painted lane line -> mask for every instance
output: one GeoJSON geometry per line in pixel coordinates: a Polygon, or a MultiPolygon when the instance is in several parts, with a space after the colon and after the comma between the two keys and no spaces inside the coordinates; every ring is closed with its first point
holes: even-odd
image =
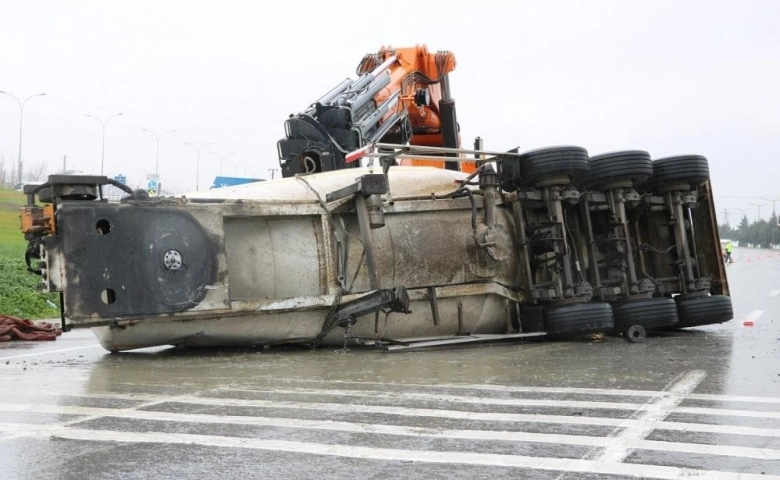
{"type": "MultiPolygon", "coordinates": [[[[216,398],[194,395],[175,397],[131,395],[100,395],[92,398],[110,398],[150,402],[125,409],[129,411],[147,406],[177,404],[203,405],[219,407],[236,407],[302,410],[363,414],[375,414],[472,420],[503,422],[519,422],[569,424],[619,427],[628,426],[636,426],[639,420],[592,416],[551,415],[542,414],[474,412],[458,410],[432,409],[397,406],[369,405],[339,403],[257,400],[226,398],[216,398]]],[[[780,412],[772,412],[692,407],[675,407],[669,412],[709,416],[727,416],[772,419],[780,418],[780,412]]],[[[653,405],[643,405],[636,409],[640,412],[653,411],[653,405]]],[[[593,407],[593,402],[584,402],[582,408],[593,407]]],[[[572,402],[571,406],[578,407],[577,402],[572,402]]],[[[671,422],[661,422],[660,425],[666,425],[671,422]]],[[[3,405],[0,401],[0,411],[3,405]]],[[[684,425],[697,425],[694,423],[684,425]]]]}
{"type": "MultiPolygon", "coordinates": [[[[407,389],[412,388],[473,390],[482,391],[493,391],[501,393],[537,393],[556,394],[619,396],[642,397],[655,397],[664,391],[662,391],[584,388],[568,387],[524,387],[495,384],[409,384],[339,380],[328,380],[327,383],[321,380],[301,379],[285,379],[286,384],[312,383],[325,384],[329,386],[341,384],[346,385],[374,385],[382,387],[397,387],[407,389]]],[[[691,394],[687,398],[705,400],[762,403],[780,403],[780,398],[774,397],[764,397],[702,394],[691,394]]],[[[258,390],[249,388],[227,388],[222,391],[229,391],[252,392],[258,390]]],[[[279,380],[278,377],[265,377],[272,380],[279,380]]],[[[321,391],[327,391],[330,389],[322,389],[321,391]]]]}
{"type": "Polygon", "coordinates": [[[682,469],[674,467],[638,464],[610,463],[571,459],[467,452],[423,451],[326,444],[303,442],[175,433],[86,430],[69,427],[48,428],[41,425],[28,425],[39,434],[47,434],[54,438],[89,441],[200,445],[222,448],[241,448],[354,458],[391,461],[409,461],[442,464],[461,464],[523,468],[536,470],[563,471],[592,474],[622,475],[649,478],[673,479],[686,477],[729,479],[776,479],[780,477],[773,476],[703,470],[682,469]]]}
{"type": "Polygon", "coordinates": [[[780,290],[774,290],[769,293],[770,298],[771,297],[775,297],[779,295],[777,294],[780,294],[780,290]]]}
{"type": "Polygon", "coordinates": [[[53,438],[90,441],[181,444],[229,448],[238,448],[306,454],[389,461],[406,461],[439,464],[458,464],[520,468],[549,471],[571,471],[590,474],[634,476],[645,478],[674,479],[685,477],[731,479],[755,479],[780,478],[775,476],[687,469],[674,467],[651,465],[618,463],[486,453],[435,451],[418,451],[398,449],[351,446],[248,438],[236,438],[207,435],[177,434],[154,432],[123,432],[99,431],[65,428],[52,433],[53,438]]]}
{"type": "Polygon", "coordinates": [[[524,422],[566,424],[607,426],[621,427],[626,420],[618,418],[607,418],[580,416],[550,415],[505,413],[492,413],[455,410],[432,409],[398,406],[379,406],[354,404],[280,401],[209,398],[199,397],[188,400],[187,404],[215,406],[247,407],[306,410],[344,413],[393,415],[403,417],[445,418],[451,419],[502,422],[524,422]]]}
{"type": "MultiPolygon", "coordinates": [[[[115,409],[102,409],[90,408],[92,414],[84,413],[80,413],[86,415],[69,421],[62,422],[58,425],[61,427],[68,427],[80,423],[99,419],[105,417],[104,411],[109,411],[118,414],[134,414],[142,410],[136,410],[166,403],[170,401],[164,397],[157,398],[149,399],[144,402],[138,404],[130,407],[115,409]]],[[[36,432],[26,433],[20,431],[10,433],[10,438],[17,438],[27,436],[36,432]]],[[[186,400],[193,394],[188,394],[177,397],[171,397],[174,399],[186,400]]],[[[83,409],[84,407],[75,407],[83,409]]],[[[25,410],[16,410],[20,412],[25,410]]],[[[0,407],[1,412],[3,407],[0,407]]]]}
{"type": "Polygon", "coordinates": [[[780,419],[780,412],[768,412],[726,409],[704,408],[690,407],[677,407],[673,409],[673,413],[680,413],[711,416],[723,416],[742,417],[755,418],[776,419],[780,419]]]}
{"type": "Polygon", "coordinates": [[[700,394],[692,394],[687,397],[688,400],[702,400],[718,402],[750,403],[780,404],[780,398],[766,397],[735,396],[731,395],[700,394]]]}
{"type": "MultiPolygon", "coordinates": [[[[662,391],[616,390],[584,388],[530,387],[518,387],[499,385],[478,385],[466,384],[456,385],[399,384],[374,382],[334,381],[328,381],[328,384],[342,384],[369,385],[410,388],[415,387],[434,389],[440,388],[485,391],[528,393],[539,394],[543,393],[558,394],[651,397],[666,394],[662,391]]],[[[717,402],[780,404],[780,398],[708,394],[694,394],[687,395],[688,400],[701,400],[717,402]]],[[[135,400],[159,400],[171,397],[147,394],[80,393],[68,395],[74,397],[85,398],[135,400]]],[[[233,388],[219,388],[219,392],[257,392],[259,389],[233,388]]],[[[35,391],[36,396],[61,396],[60,393],[48,391],[35,391]]],[[[288,380],[284,383],[323,383],[319,380],[313,381],[296,379],[292,381],[288,380]]],[[[387,390],[363,390],[373,392],[374,396],[387,394],[387,390]]],[[[319,392],[326,392],[331,390],[313,390],[319,392]]]]}
{"type": "Polygon", "coordinates": [[[759,448],[724,445],[716,445],[693,443],[673,442],[642,440],[629,440],[624,443],[625,446],[634,450],[638,449],[678,453],[683,453],[707,455],[715,455],[731,457],[748,458],[763,460],[780,460],[780,450],[765,448],[759,448]]]}
{"type": "MultiPolygon", "coordinates": [[[[415,388],[436,389],[451,389],[493,391],[502,393],[537,393],[560,394],[593,395],[622,396],[649,397],[657,395],[659,391],[639,390],[630,390],[560,387],[528,387],[493,384],[410,384],[340,380],[329,380],[325,383],[321,380],[303,379],[287,379],[285,383],[317,383],[329,386],[341,384],[346,385],[373,385],[381,387],[415,388]]],[[[240,391],[251,392],[257,390],[244,388],[228,388],[227,391],[240,391]]],[[[268,376],[268,380],[279,380],[278,377],[268,376]]]]}
{"type": "Polygon", "coordinates": [[[102,348],[102,346],[98,344],[99,345],[92,345],[77,347],[55,350],[44,350],[32,353],[25,354],[4,356],[0,356],[0,361],[4,360],[8,360],[22,358],[32,357],[36,356],[49,355],[66,352],[95,348],[102,348]]]}
{"type": "Polygon", "coordinates": [[[637,412],[635,424],[621,431],[614,436],[615,444],[609,447],[598,457],[598,461],[609,462],[622,462],[629,454],[635,441],[645,439],[655,428],[655,424],[662,421],[684,400],[686,395],[692,392],[706,377],[706,372],[699,370],[686,372],[673,381],[664,390],[666,394],[650,400],[643,410],[637,412]]]}
{"type": "Polygon", "coordinates": [[[598,402],[565,400],[533,399],[511,398],[513,399],[459,396],[404,392],[405,393],[369,391],[346,390],[282,389],[274,389],[272,390],[256,390],[252,392],[293,395],[336,396],[393,400],[417,400],[453,403],[461,403],[485,405],[510,406],[528,406],[558,408],[579,408],[617,410],[629,410],[633,411],[642,408],[642,404],[615,402],[598,402]]]}
{"type": "MultiPolygon", "coordinates": [[[[45,409],[45,413],[52,413],[117,418],[138,421],[154,421],[174,423],[234,425],[292,428],[304,430],[321,430],[394,436],[443,438],[457,440],[478,440],[540,443],[562,445],[613,447],[620,438],[580,435],[498,431],[445,429],[375,424],[264,417],[230,416],[143,411],[128,412],[102,408],[65,406],[45,409]]],[[[668,452],[716,455],[769,460],[780,460],[780,450],[773,449],[677,442],[637,440],[621,442],[630,448],[668,452]]],[[[81,419],[76,421],[50,425],[0,424],[0,432],[16,433],[21,435],[55,431],[85,420],[81,419]]],[[[24,405],[17,405],[15,411],[27,411],[24,405]]],[[[775,437],[780,433],[775,431],[775,437]]]]}
{"type": "MultiPolygon", "coordinates": [[[[682,422],[656,421],[649,423],[633,419],[623,419],[604,417],[587,417],[562,415],[514,414],[500,414],[482,413],[475,415],[468,412],[443,410],[430,410],[394,407],[364,407],[353,405],[349,413],[367,413],[413,417],[438,418],[503,422],[519,422],[537,424],[543,423],[559,425],[571,425],[622,428],[628,428],[648,425],[655,430],[771,437],[780,437],[780,429],[682,422]]],[[[105,409],[89,407],[71,407],[56,405],[14,404],[0,404],[0,412],[25,412],[48,413],[66,415],[82,415],[83,417],[64,423],[70,425],[102,417],[153,416],[157,419],[165,420],[166,415],[175,415],[167,412],[137,409],[169,403],[164,401],[154,401],[122,409],[105,409]]],[[[287,402],[278,408],[305,409],[320,411],[329,411],[338,407],[331,408],[326,404],[294,404],[287,402]]],[[[196,402],[216,407],[248,406],[245,402],[238,404],[231,402],[229,406],[223,402],[196,402]]],[[[197,418],[208,419],[213,417],[206,415],[200,417],[188,417],[190,422],[197,418]]],[[[256,406],[274,408],[274,403],[264,403],[256,406]]],[[[761,418],[763,412],[752,412],[754,417],[761,418]]],[[[266,418],[259,416],[247,416],[247,418],[266,418]]],[[[216,414],[215,418],[224,418],[216,414]]],[[[705,414],[713,414],[706,410],[705,414]]]]}
{"type": "MultiPolygon", "coordinates": [[[[654,402],[659,402],[666,397],[676,401],[680,400],[680,394],[673,390],[663,390],[656,393],[656,399],[644,404],[619,402],[600,402],[569,400],[527,399],[519,398],[503,399],[480,397],[471,397],[448,395],[438,395],[422,393],[398,393],[373,390],[326,390],[304,389],[272,390],[258,389],[248,390],[227,388],[221,391],[233,392],[238,391],[256,393],[279,393],[288,395],[343,396],[381,400],[419,400],[438,401],[448,403],[467,403],[481,405],[492,405],[526,407],[578,408],[583,409],[612,410],[653,411],[658,409],[654,402]]],[[[674,407],[674,412],[695,413],[703,415],[754,416],[773,418],[776,414],[757,411],[720,409],[701,407],[674,407]],[[741,414],[748,411],[747,415],[741,414]]],[[[695,395],[685,395],[685,399],[693,399],[719,401],[731,401],[761,403],[780,403],[780,398],[724,396],[703,394],[695,395]]],[[[267,402],[267,400],[245,400],[231,399],[230,402],[267,402]]],[[[199,396],[196,402],[200,402],[205,399],[199,396]]]]}

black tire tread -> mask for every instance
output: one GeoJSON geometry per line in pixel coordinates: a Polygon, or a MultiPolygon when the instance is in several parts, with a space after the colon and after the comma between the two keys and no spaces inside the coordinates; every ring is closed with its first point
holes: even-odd
{"type": "Polygon", "coordinates": [[[651,183],[656,186],[669,182],[675,182],[686,181],[697,186],[710,178],[708,163],[706,157],[699,155],[680,155],[653,160],[652,164],[653,168],[653,175],[651,178],[651,183]]]}
{"type": "Polygon", "coordinates": [[[568,175],[572,181],[576,181],[588,173],[589,169],[589,159],[587,150],[581,147],[573,146],[557,146],[533,150],[522,154],[519,158],[523,180],[523,184],[532,184],[542,181],[551,176],[568,175]]]}
{"type": "Polygon", "coordinates": [[[640,325],[649,330],[676,325],[679,321],[677,303],[671,298],[660,297],[613,304],[613,311],[616,329],[620,330],[624,330],[633,325],[640,325]]]}
{"type": "Polygon", "coordinates": [[[643,185],[653,175],[653,165],[649,152],[638,151],[628,151],[614,152],[591,157],[589,163],[589,172],[580,182],[587,188],[591,188],[607,182],[626,179],[631,181],[636,185],[643,185]]]}
{"type": "Polygon", "coordinates": [[[614,323],[611,304],[606,303],[580,303],[557,307],[545,307],[545,331],[552,336],[572,336],[609,331],[614,328],[614,323]]]}
{"type": "Polygon", "coordinates": [[[723,323],[733,319],[733,308],[731,298],[724,295],[712,295],[712,296],[684,299],[680,297],[676,298],[680,322],[676,325],[676,328],[684,328],[723,323]]]}

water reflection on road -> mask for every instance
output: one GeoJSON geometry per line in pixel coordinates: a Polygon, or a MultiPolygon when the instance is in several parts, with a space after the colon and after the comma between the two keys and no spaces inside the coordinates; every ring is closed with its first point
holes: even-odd
{"type": "Polygon", "coordinates": [[[112,355],[100,350],[90,332],[70,332],[54,343],[15,345],[1,351],[0,459],[8,478],[110,478],[262,476],[293,478],[333,477],[534,478],[669,478],[707,473],[721,479],[747,475],[780,475],[780,366],[778,360],[780,297],[771,293],[780,289],[780,260],[767,259],[728,266],[736,319],[725,324],[651,336],[645,344],[632,344],[613,336],[568,342],[532,342],[396,353],[356,347],[347,353],[293,349],[236,349],[190,350],[162,348],[112,355]]]}

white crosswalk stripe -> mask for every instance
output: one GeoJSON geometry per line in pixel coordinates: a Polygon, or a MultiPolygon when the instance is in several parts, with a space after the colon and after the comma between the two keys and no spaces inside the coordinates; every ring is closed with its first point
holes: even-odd
{"type": "Polygon", "coordinates": [[[635,451],[733,458],[767,463],[780,467],[780,450],[773,447],[780,436],[780,403],[777,398],[725,396],[691,393],[705,376],[701,371],[690,371],[674,380],[663,391],[518,387],[494,385],[407,385],[373,382],[286,382],[284,387],[224,388],[176,397],[151,394],[77,394],[65,405],[57,404],[43,392],[31,403],[0,397],[0,412],[12,414],[7,422],[0,422],[0,444],[24,437],[45,437],[84,441],[151,443],[259,450],[362,459],[460,465],[479,465],[553,472],[634,476],[645,478],[780,478],[743,472],[687,468],[625,461],[635,451]],[[400,443],[399,439],[425,439],[465,442],[460,449],[423,449],[420,443],[400,443]],[[506,450],[494,446],[503,444],[520,445],[530,444],[559,445],[568,449],[506,450]],[[62,420],[45,423],[24,422],[27,414],[49,415],[62,420]],[[733,403],[735,407],[756,406],[752,409],[722,408],[683,405],[688,400],[697,400],[697,405],[733,403]],[[334,443],[324,443],[313,431],[347,434],[334,443]],[[764,426],[739,425],[739,418],[764,420],[764,426]],[[718,435],[718,442],[706,443],[695,440],[696,435],[718,435]],[[650,435],[670,431],[675,436],[663,441],[650,435]],[[746,447],[743,441],[764,438],[768,442],[746,447]],[[214,435],[209,426],[235,426],[214,435]],[[668,421],[670,414],[682,414],[687,421],[668,421]],[[715,417],[722,421],[715,424],[697,420],[715,417]],[[107,407],[112,400],[122,407],[107,407]],[[267,438],[255,438],[258,430],[267,438]],[[111,418],[110,426],[100,424],[111,418]]]}

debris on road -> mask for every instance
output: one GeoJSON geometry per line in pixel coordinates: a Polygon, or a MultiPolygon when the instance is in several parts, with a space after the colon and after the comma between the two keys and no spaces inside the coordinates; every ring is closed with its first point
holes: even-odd
{"type": "Polygon", "coordinates": [[[52,341],[62,334],[62,330],[51,323],[47,322],[37,323],[31,320],[0,314],[0,342],[5,342],[17,340],[30,341],[52,341]]]}

